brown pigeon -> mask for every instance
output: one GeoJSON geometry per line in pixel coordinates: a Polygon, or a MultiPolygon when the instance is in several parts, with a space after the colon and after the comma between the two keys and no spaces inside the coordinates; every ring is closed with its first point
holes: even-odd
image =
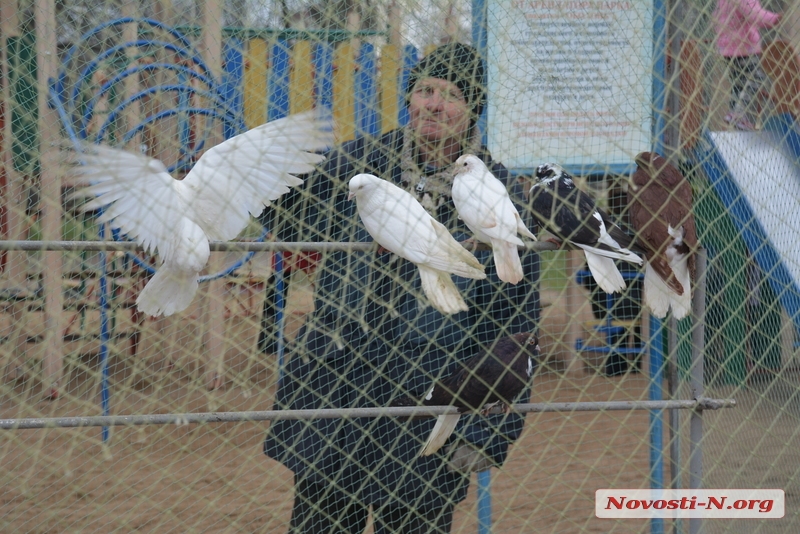
{"type": "MultiPolygon", "coordinates": [[[[537,336],[527,333],[521,333],[500,338],[489,351],[472,357],[461,364],[452,374],[437,381],[424,398],[423,404],[427,406],[445,406],[452,405],[463,410],[480,411],[488,404],[503,405],[507,413],[515,399],[524,389],[529,382],[538,363],[539,348],[537,336]]],[[[456,427],[460,418],[460,414],[446,414],[440,416],[419,455],[426,456],[433,454],[443,446],[456,427]]]]}
{"type": "Polygon", "coordinates": [[[631,224],[636,232],[638,244],[646,250],[646,263],[644,285],[644,301],[656,317],[664,318],[671,307],[674,317],[679,320],[691,312],[691,282],[694,278],[695,262],[693,254],[698,246],[695,223],[692,213],[692,189],[690,184],[677,168],[668,163],[665,158],[654,152],[643,152],[634,157],[638,169],[633,173],[628,191],[628,205],[631,224]]]}

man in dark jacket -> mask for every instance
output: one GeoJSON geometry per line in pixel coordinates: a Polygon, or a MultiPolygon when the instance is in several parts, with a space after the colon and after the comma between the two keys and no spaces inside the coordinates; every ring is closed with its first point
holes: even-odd
{"type": "MultiPolygon", "coordinates": [[[[448,317],[425,305],[416,266],[392,254],[337,251],[324,254],[316,276],[316,307],[289,350],[276,401],[276,409],[305,409],[391,406],[396,398],[422,398],[438,376],[450,374],[457,362],[488,348],[502,335],[534,331],[538,321],[538,257],[533,253],[521,254],[525,277],[517,286],[499,281],[490,250],[475,253],[487,269],[485,281],[453,277],[470,309],[448,317]]],[[[464,416],[450,443],[430,457],[416,457],[435,422],[434,418],[327,419],[274,422],[263,445],[265,453],[290,468],[295,474],[295,499],[290,532],[363,532],[372,506],[375,532],[450,532],[454,506],[466,497],[470,472],[504,464],[510,444],[520,436],[524,420],[520,415],[464,416]]],[[[371,242],[356,212],[356,204],[347,200],[349,178],[358,173],[372,173],[413,192],[426,209],[461,241],[473,236],[458,218],[450,196],[453,163],[461,153],[476,153],[519,199],[522,191],[502,165],[494,161],[481,143],[475,123],[485,103],[483,62],[471,46],[451,44],[437,48],[414,68],[409,79],[409,126],[375,138],[358,138],[333,149],[321,167],[301,187],[284,196],[275,211],[280,218],[279,237],[285,241],[371,242]]]]}

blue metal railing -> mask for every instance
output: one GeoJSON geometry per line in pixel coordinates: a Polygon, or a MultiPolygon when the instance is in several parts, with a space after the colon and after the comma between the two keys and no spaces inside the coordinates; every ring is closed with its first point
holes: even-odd
{"type": "MultiPolygon", "coordinates": [[[[609,354],[611,353],[639,355],[645,351],[646,347],[644,343],[633,343],[631,347],[623,346],[616,346],[613,342],[613,336],[623,333],[626,329],[626,327],[614,324],[614,314],[613,312],[616,299],[620,297],[611,294],[605,294],[605,307],[606,315],[605,324],[593,327],[598,332],[605,334],[605,339],[606,343],[603,345],[585,345],[582,338],[576,339],[576,350],[579,352],[588,352],[609,354]]],[[[591,272],[587,270],[579,270],[576,274],[576,282],[581,285],[592,277],[591,272]]],[[[639,272],[632,272],[622,271],[623,279],[629,282],[643,279],[643,274],[639,272]]]]}

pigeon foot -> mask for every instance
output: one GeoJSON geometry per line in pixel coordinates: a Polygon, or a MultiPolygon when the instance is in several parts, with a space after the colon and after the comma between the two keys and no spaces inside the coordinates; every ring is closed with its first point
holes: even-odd
{"type": "Polygon", "coordinates": [[[221,389],[223,386],[223,380],[219,373],[215,373],[213,377],[208,386],[209,391],[215,391],[221,389]]]}
{"type": "Polygon", "coordinates": [[[481,415],[486,416],[490,415],[489,414],[495,407],[500,406],[504,406],[504,404],[499,401],[489,404],[485,405],[483,409],[480,411],[481,415]]]}

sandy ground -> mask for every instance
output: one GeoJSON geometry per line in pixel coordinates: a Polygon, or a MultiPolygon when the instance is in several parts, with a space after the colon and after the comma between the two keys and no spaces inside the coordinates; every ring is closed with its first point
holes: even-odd
{"type": "MultiPolygon", "coordinates": [[[[0,530],[10,532],[107,532],[111,531],[176,532],[279,532],[285,529],[292,500],[292,474],[259,453],[266,424],[243,423],[239,424],[146,427],[114,429],[109,446],[101,445],[98,428],[82,429],[5,432],[0,453],[3,493],[0,505],[0,530]]],[[[647,473],[646,412],[629,413],[537,414],[528,417],[524,438],[516,444],[504,469],[493,471],[492,490],[495,532],[547,532],[608,531],[609,524],[593,518],[593,492],[597,487],[642,485],[647,473]]],[[[538,376],[534,401],[630,398],[629,391],[644,391],[645,381],[636,375],[624,379],[586,378],[583,383],[565,384],[554,375],[538,376]]],[[[184,407],[203,412],[208,406],[210,396],[177,380],[169,392],[144,390],[130,395],[115,411],[138,414],[154,402],[149,395],[159,395],[163,407],[184,407]]],[[[213,395],[216,410],[265,409],[272,403],[268,390],[245,397],[241,390],[233,389],[213,395]]],[[[454,532],[475,532],[477,522],[474,485],[467,501],[459,506],[454,532]]],[[[62,415],[85,413],[86,406],[76,401],[59,401],[58,405],[40,403],[37,409],[62,415]]],[[[20,414],[19,404],[6,397],[1,406],[4,414],[20,414]]],[[[614,531],[636,532],[641,525],[630,523],[615,527],[614,531]]]]}
{"type": "MultiPolygon", "coordinates": [[[[89,532],[220,532],[284,532],[292,503],[292,473],[260,454],[266,423],[227,424],[114,428],[108,445],[101,442],[99,428],[3,431],[0,437],[0,531],[34,533],[89,532]]],[[[493,533],[650,532],[646,520],[601,520],[594,517],[594,491],[600,488],[648,487],[648,413],[640,411],[529,414],[523,436],[513,447],[506,466],[492,472],[493,533]]],[[[721,389],[708,392],[709,396],[738,398],[739,407],[715,413],[706,411],[704,451],[707,487],[774,487],[786,489],[786,517],[780,520],[739,522],[707,521],[707,532],[800,532],[800,438],[800,407],[796,376],[789,376],[744,390],[721,389]]],[[[261,410],[271,408],[276,365],[273,357],[263,357],[253,350],[256,315],[247,316],[246,294],[241,298],[244,312],[227,319],[226,389],[212,393],[199,386],[195,335],[176,340],[174,326],[165,327],[162,339],[146,331],[140,346],[142,357],[132,362],[126,355],[125,342],[112,355],[112,414],[261,410]]],[[[64,397],[55,402],[43,402],[36,381],[5,382],[0,392],[0,414],[3,418],[98,414],[97,358],[89,354],[72,356],[64,397]]],[[[586,372],[567,374],[547,369],[535,377],[532,402],[629,400],[647,398],[648,379],[637,373],[612,378],[586,372]]],[[[564,320],[562,304],[552,294],[543,321],[543,342],[553,369],[559,368],[564,347],[557,333],[564,320]]],[[[478,532],[475,484],[457,510],[454,532],[478,532]]],[[[294,332],[310,302],[302,290],[290,299],[288,332],[294,332]]],[[[682,463],[688,458],[688,414],[682,414],[682,463]]]]}
{"type": "MultiPolygon", "coordinates": [[[[101,445],[99,428],[83,429],[3,432],[0,460],[2,495],[0,502],[0,530],[4,532],[280,532],[286,529],[292,498],[292,477],[285,468],[261,455],[260,449],[266,423],[115,428],[108,446],[101,445]]],[[[601,520],[594,517],[593,491],[600,488],[646,487],[648,478],[648,415],[645,411],[528,415],[524,437],[515,444],[504,468],[492,471],[493,532],[650,532],[645,520],[601,520]]],[[[747,393],[740,407],[707,416],[708,431],[705,452],[708,487],[779,487],[787,490],[787,515],[783,520],[739,522],[709,521],[709,532],[797,532],[798,523],[798,412],[777,411],[757,393],[747,393]]],[[[533,402],[643,398],[647,381],[639,375],[610,378],[595,375],[567,381],[549,372],[536,377],[533,402]]],[[[146,389],[115,405],[117,412],[139,413],[152,404],[151,395],[158,395],[164,408],[177,407],[203,411],[209,408],[209,395],[178,381],[158,393],[146,389]]],[[[269,408],[272,396],[266,390],[246,397],[238,388],[213,395],[218,410],[247,410],[269,408]]],[[[455,532],[477,532],[477,513],[474,484],[466,501],[458,505],[455,532]]],[[[57,405],[41,403],[33,408],[45,414],[76,414],[88,411],[85,403],[61,401],[57,405]]],[[[4,395],[0,408],[4,414],[23,415],[18,403],[4,395]]]]}

